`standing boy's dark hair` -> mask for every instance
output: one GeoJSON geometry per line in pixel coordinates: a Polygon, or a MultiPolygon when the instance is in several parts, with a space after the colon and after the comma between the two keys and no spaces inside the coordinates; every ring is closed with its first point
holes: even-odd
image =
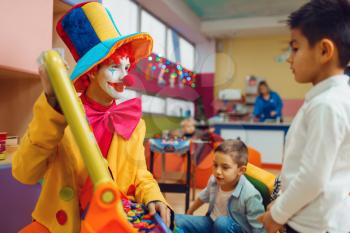
{"type": "Polygon", "coordinates": [[[313,46],[319,41],[325,38],[330,39],[334,43],[337,48],[339,55],[340,66],[345,69],[350,59],[350,4],[348,0],[311,0],[289,16],[288,24],[291,29],[300,29],[302,33],[307,39],[310,45],[313,46]]]}
{"type": "Polygon", "coordinates": [[[220,152],[224,154],[229,155],[238,166],[239,167],[247,165],[248,161],[248,149],[246,145],[240,140],[226,140],[216,148],[214,152],[220,152]]]}

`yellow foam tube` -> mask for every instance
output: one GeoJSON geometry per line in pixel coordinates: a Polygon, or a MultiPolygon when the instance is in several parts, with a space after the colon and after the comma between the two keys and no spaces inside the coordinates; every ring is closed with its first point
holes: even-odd
{"type": "Polygon", "coordinates": [[[247,167],[246,174],[258,180],[266,185],[269,190],[270,193],[272,193],[276,176],[273,174],[256,166],[252,164],[248,163],[247,167]]]}
{"type": "Polygon", "coordinates": [[[63,61],[57,51],[53,50],[50,50],[45,52],[43,57],[45,66],[49,76],[52,85],[63,112],[82,155],[84,162],[95,188],[102,183],[113,181],[109,173],[104,161],[97,143],[87,121],[86,116],[79,98],[69,78],[63,61]]]}

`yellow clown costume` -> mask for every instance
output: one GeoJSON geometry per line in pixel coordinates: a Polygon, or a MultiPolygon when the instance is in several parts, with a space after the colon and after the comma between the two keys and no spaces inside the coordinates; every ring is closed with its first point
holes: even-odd
{"type": "MultiPolygon", "coordinates": [[[[88,177],[87,171],[70,129],[63,115],[58,112],[50,106],[44,94],[42,94],[35,104],[33,111],[33,118],[13,158],[12,175],[21,182],[27,184],[35,184],[43,179],[41,194],[32,215],[33,219],[47,228],[50,233],[75,233],[80,231],[81,213],[79,196],[88,177]]],[[[59,34],[68,46],[77,62],[76,66],[71,76],[72,81],[77,85],[89,70],[104,61],[120,47],[127,44],[131,47],[136,61],[150,54],[152,47],[152,38],[146,33],[138,33],[126,36],[121,36],[114,23],[107,9],[97,2],[89,2],[74,6],[59,22],[57,28],[59,34]]],[[[166,203],[157,183],[146,167],[143,144],[145,132],[145,126],[144,121],[140,119],[128,140],[114,132],[109,146],[105,161],[120,191],[140,203],[146,204],[152,201],[160,201],[166,203]]]]}

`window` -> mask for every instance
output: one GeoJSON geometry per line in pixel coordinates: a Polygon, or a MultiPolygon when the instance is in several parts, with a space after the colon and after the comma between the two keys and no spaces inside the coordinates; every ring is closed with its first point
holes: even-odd
{"type": "Polygon", "coordinates": [[[108,8],[121,34],[124,35],[131,34],[139,31],[139,27],[141,32],[147,32],[152,36],[154,43],[152,52],[168,59],[172,62],[180,64],[187,69],[192,70],[194,69],[194,58],[195,48],[191,43],[182,37],[175,31],[168,27],[162,22],[145,10],[139,11],[139,6],[134,2],[130,0],[119,0],[117,1],[107,0],[103,2],[104,6],[108,8]],[[140,16],[142,20],[138,20],[140,16]],[[138,25],[140,21],[142,25],[138,25]]]}
{"type": "Polygon", "coordinates": [[[180,62],[179,43],[179,38],[178,34],[174,31],[170,29],[168,29],[167,32],[167,59],[168,59],[173,62],[180,62]]]}
{"type": "Polygon", "coordinates": [[[165,99],[161,98],[161,97],[146,95],[142,95],[142,112],[149,113],[165,114],[165,106],[166,104],[165,99]]]}
{"type": "Polygon", "coordinates": [[[154,43],[153,52],[159,55],[164,57],[165,55],[165,43],[166,31],[166,27],[164,24],[144,10],[142,10],[141,15],[141,31],[144,32],[148,32],[153,38],[154,43]]]}
{"type": "Polygon", "coordinates": [[[174,30],[168,29],[167,36],[167,57],[170,61],[174,62],[179,63],[186,68],[190,70],[193,70],[194,66],[194,46],[186,40],[178,35],[174,30]]]}
{"type": "Polygon", "coordinates": [[[107,8],[109,9],[115,23],[118,28],[120,33],[123,35],[131,34],[137,32],[138,30],[138,7],[135,3],[130,0],[123,0],[113,1],[109,0],[107,1],[103,1],[103,5],[107,8]]]}
{"type": "Polygon", "coordinates": [[[180,59],[181,59],[180,62],[182,66],[190,70],[193,70],[194,68],[194,46],[186,40],[180,37],[180,59]]]}
{"type": "Polygon", "coordinates": [[[188,101],[172,98],[166,98],[165,103],[166,101],[166,115],[170,116],[185,117],[189,117],[194,116],[194,112],[195,108],[194,103],[190,101],[188,101]]]}

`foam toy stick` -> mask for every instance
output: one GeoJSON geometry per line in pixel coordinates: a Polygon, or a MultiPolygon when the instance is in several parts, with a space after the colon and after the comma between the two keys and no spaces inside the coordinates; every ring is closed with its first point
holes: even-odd
{"type": "Polygon", "coordinates": [[[67,121],[72,130],[73,135],[82,155],[92,181],[94,185],[98,185],[100,183],[104,183],[112,180],[108,172],[105,168],[106,166],[96,141],[87,121],[82,105],[77,94],[74,89],[66,71],[64,64],[58,53],[54,50],[48,50],[44,55],[44,61],[51,83],[61,107],[67,121]]]}
{"type": "Polygon", "coordinates": [[[43,59],[45,67],[47,71],[53,88],[66,119],[72,131],[73,135],[83,157],[84,162],[95,188],[95,191],[85,218],[82,223],[81,230],[82,233],[90,233],[125,232],[130,233],[137,232],[127,220],[126,214],[123,209],[119,191],[111,178],[100,151],[86,118],[83,107],[75,90],[69,78],[64,64],[58,52],[54,50],[48,50],[43,55],[43,59]]]}

